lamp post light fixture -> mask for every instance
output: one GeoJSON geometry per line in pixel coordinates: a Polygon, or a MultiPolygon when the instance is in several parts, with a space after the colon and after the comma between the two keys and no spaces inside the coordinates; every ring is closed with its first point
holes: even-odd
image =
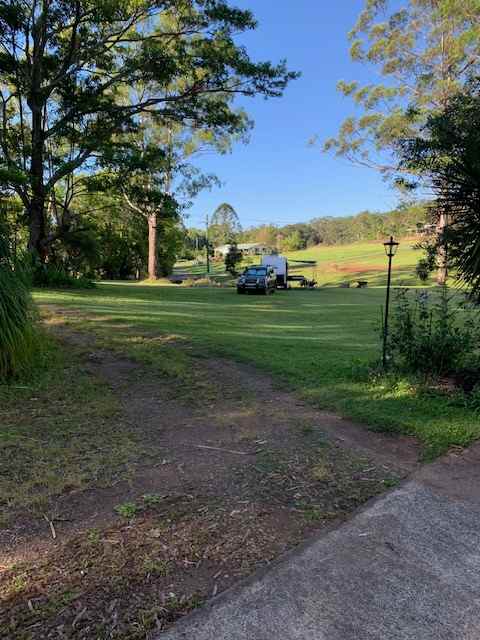
{"type": "Polygon", "coordinates": [[[383,348],[383,366],[385,370],[388,364],[387,360],[388,332],[388,320],[389,316],[390,294],[391,282],[392,260],[396,253],[399,246],[399,242],[395,242],[392,235],[389,240],[383,244],[388,258],[388,277],[387,282],[386,303],[384,325],[383,348]]]}

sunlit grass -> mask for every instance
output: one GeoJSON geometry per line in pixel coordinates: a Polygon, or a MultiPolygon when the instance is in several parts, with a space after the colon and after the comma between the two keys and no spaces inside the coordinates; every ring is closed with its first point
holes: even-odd
{"type": "MultiPolygon", "coordinates": [[[[382,241],[360,242],[347,245],[330,246],[320,245],[299,251],[283,253],[290,261],[291,273],[298,275],[302,274],[309,279],[314,279],[322,286],[337,286],[342,283],[351,283],[353,287],[357,280],[366,280],[370,286],[384,286],[386,278],[386,259],[382,241]],[[296,264],[295,260],[306,261],[315,261],[315,266],[296,264]]],[[[397,285],[417,286],[421,284],[415,274],[415,267],[422,254],[414,247],[418,242],[418,238],[406,238],[400,240],[400,246],[393,262],[393,283],[397,285]]],[[[184,261],[177,264],[175,271],[184,274],[199,275],[205,273],[206,265],[202,264],[197,264],[193,261],[184,261]]],[[[214,277],[225,275],[223,261],[211,263],[211,273],[214,277]]],[[[249,259],[260,263],[262,257],[249,259]]]]}
{"type": "MultiPolygon", "coordinates": [[[[425,443],[427,455],[436,455],[455,443],[461,446],[480,434],[480,422],[477,415],[460,404],[440,395],[423,395],[389,380],[372,384],[366,374],[369,364],[380,358],[380,342],[378,332],[385,290],[380,288],[363,290],[330,288],[311,291],[297,290],[277,293],[267,298],[254,296],[239,297],[233,289],[136,286],[117,284],[100,284],[94,291],[39,291],[35,293],[36,302],[51,308],[70,309],[69,318],[76,326],[106,335],[117,349],[127,348],[132,336],[143,334],[162,337],[175,335],[180,347],[186,343],[198,353],[223,356],[251,363],[273,375],[283,384],[322,407],[338,411],[380,429],[416,435],[425,443]]],[[[149,344],[144,357],[156,348],[149,344]]]]}

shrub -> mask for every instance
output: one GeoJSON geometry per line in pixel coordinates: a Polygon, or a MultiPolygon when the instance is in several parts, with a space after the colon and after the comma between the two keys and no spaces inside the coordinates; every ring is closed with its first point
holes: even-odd
{"type": "Polygon", "coordinates": [[[389,339],[389,345],[394,367],[405,372],[435,377],[452,373],[468,366],[478,366],[480,361],[478,351],[480,344],[480,323],[477,309],[464,303],[458,299],[458,294],[449,294],[448,289],[444,286],[439,294],[430,294],[425,291],[412,295],[407,289],[399,289],[396,294],[396,302],[389,339]],[[463,313],[458,313],[460,307],[463,313]]]}
{"type": "Polygon", "coordinates": [[[39,287],[60,288],[90,289],[95,287],[95,282],[84,276],[75,277],[71,275],[60,266],[49,264],[43,264],[38,266],[34,270],[34,284],[39,287]]]}
{"type": "Polygon", "coordinates": [[[8,241],[6,235],[0,231],[0,380],[5,380],[19,373],[30,365],[35,354],[35,346],[36,338],[33,323],[33,312],[26,272],[14,263],[10,253],[8,241]]]}

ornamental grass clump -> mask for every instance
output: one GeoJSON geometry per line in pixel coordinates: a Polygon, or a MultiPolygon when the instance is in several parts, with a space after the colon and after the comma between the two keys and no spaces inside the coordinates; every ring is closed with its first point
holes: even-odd
{"type": "Polygon", "coordinates": [[[29,369],[35,353],[35,333],[33,319],[33,311],[26,272],[16,265],[11,255],[8,239],[5,233],[0,230],[0,381],[5,381],[29,369]]]}

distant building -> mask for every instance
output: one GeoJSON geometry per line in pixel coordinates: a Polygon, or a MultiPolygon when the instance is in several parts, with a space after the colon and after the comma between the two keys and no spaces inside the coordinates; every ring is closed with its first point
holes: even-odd
{"type": "MultiPolygon", "coordinates": [[[[273,251],[271,247],[260,243],[241,243],[237,245],[238,252],[245,256],[259,256],[271,254],[273,251]]],[[[232,244],[227,244],[216,247],[214,251],[216,258],[225,258],[229,251],[232,244]]]]}

